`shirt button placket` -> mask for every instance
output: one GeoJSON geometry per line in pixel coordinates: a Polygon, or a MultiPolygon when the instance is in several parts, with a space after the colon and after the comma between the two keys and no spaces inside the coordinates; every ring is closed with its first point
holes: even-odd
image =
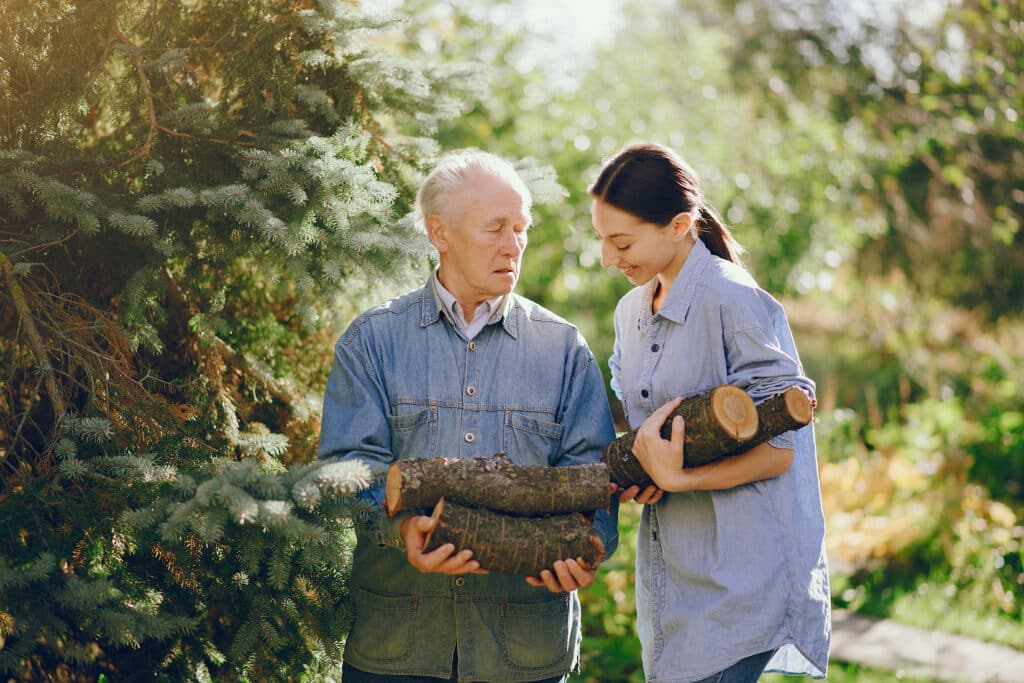
{"type": "MultiPolygon", "coordinates": [[[[467,444],[473,444],[476,439],[474,431],[476,428],[476,422],[478,411],[472,410],[463,411],[467,417],[465,423],[468,429],[468,430],[464,438],[467,444]]],[[[465,392],[468,398],[472,398],[476,395],[477,391],[475,387],[471,385],[466,387],[465,392]]]]}
{"type": "MultiPolygon", "coordinates": [[[[644,362],[644,370],[645,384],[651,387],[653,380],[654,373],[658,360],[658,353],[662,348],[662,342],[652,339],[649,349],[651,353],[644,362]]],[[[643,399],[642,404],[649,412],[658,406],[652,404],[651,397],[653,392],[646,387],[639,392],[643,399]]],[[[657,330],[662,329],[658,326],[657,330]]]]}
{"type": "MultiPolygon", "coordinates": [[[[479,346],[474,338],[467,343],[468,352],[466,359],[464,385],[465,403],[470,404],[475,403],[475,399],[478,394],[478,390],[472,380],[477,374],[477,358],[475,352],[479,346]]],[[[465,442],[470,445],[474,444],[479,425],[477,423],[480,411],[463,409],[463,424],[466,430],[464,437],[465,442]]],[[[472,456],[475,450],[471,448],[467,455],[472,456]]]]}

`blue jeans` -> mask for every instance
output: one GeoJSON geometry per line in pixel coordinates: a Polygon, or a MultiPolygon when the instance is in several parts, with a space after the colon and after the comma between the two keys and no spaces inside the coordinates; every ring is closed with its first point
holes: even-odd
{"type": "Polygon", "coordinates": [[[756,683],[775,651],[769,651],[748,657],[720,672],[703,679],[696,683],[756,683]]]}
{"type": "MultiPolygon", "coordinates": [[[[398,676],[368,673],[353,667],[347,663],[343,663],[342,683],[447,683],[458,680],[457,671],[453,671],[452,677],[447,679],[423,676],[398,676]]],[[[565,675],[542,680],[535,683],[564,683],[566,679],[565,675]]]]}

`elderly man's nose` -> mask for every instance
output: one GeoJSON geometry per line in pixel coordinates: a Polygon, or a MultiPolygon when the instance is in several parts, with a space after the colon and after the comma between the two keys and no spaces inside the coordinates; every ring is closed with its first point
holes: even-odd
{"type": "Polygon", "coordinates": [[[505,253],[514,256],[518,256],[525,248],[526,239],[524,233],[517,232],[513,230],[509,230],[503,240],[503,249],[505,253]]]}

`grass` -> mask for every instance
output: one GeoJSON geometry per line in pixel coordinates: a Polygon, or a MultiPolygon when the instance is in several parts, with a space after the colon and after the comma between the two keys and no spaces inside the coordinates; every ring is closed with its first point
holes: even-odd
{"type": "MultiPolygon", "coordinates": [[[[872,668],[854,664],[831,661],[829,665],[829,669],[826,681],[830,683],[892,683],[896,681],[903,683],[950,683],[939,679],[910,677],[903,676],[900,672],[872,668]]],[[[795,676],[785,676],[778,674],[768,674],[761,677],[759,683],[809,683],[812,679],[795,676]]]]}

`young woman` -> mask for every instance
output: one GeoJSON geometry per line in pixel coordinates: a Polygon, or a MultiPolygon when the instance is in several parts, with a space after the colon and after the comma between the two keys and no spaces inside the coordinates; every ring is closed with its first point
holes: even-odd
{"type": "Polygon", "coordinates": [[[616,339],[611,365],[613,388],[623,404],[631,428],[640,428],[633,450],[658,487],[620,492],[620,499],[645,503],[638,539],[636,600],[645,674],[650,683],[684,682],[747,683],[767,670],[821,677],[825,676],[830,639],[830,595],[824,543],[824,525],[812,426],[786,433],[741,454],[698,467],[683,469],[683,420],[676,418],[670,442],[660,438],[659,429],[680,399],[728,383],[744,388],[757,403],[793,385],[813,394],[815,384],[804,375],[783,309],[737,261],[741,248],[704,198],[695,172],[671,150],[653,143],[628,146],[605,164],[591,188],[593,227],[602,244],[602,265],[617,268],[636,286],[617,305],[614,320],[616,339]]]}

